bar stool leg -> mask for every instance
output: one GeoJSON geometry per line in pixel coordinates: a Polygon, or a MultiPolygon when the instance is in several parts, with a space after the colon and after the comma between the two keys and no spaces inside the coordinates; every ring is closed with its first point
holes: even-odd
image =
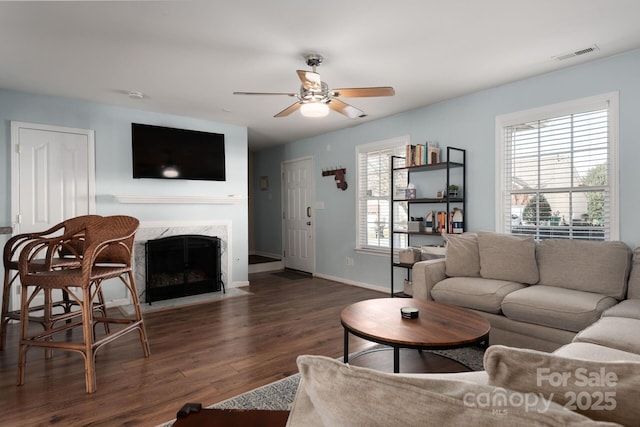
{"type": "Polygon", "coordinates": [[[93,304],[90,290],[90,286],[83,286],[83,295],[81,304],[83,337],[84,351],[83,351],[85,366],[86,393],[92,393],[96,391],[95,358],[93,348],[94,337],[93,324],[93,304]]]}
{"type": "Polygon", "coordinates": [[[8,318],[9,308],[10,290],[13,282],[17,279],[18,275],[17,271],[11,278],[11,270],[5,267],[3,286],[3,292],[2,307],[0,323],[0,350],[3,350],[6,344],[6,336],[8,323],[10,319],[8,318]]]}
{"type": "MultiPolygon", "coordinates": [[[[52,317],[53,316],[52,309],[52,293],[51,289],[46,288],[42,291],[44,291],[44,304],[43,327],[47,333],[53,326],[52,317]]],[[[53,350],[50,348],[45,348],[45,358],[50,359],[53,354],[53,350]]],[[[51,341],[51,337],[47,340],[51,341]]]]}
{"type": "Polygon", "coordinates": [[[28,293],[28,287],[23,285],[22,284],[21,290],[20,333],[18,367],[18,372],[17,385],[24,385],[24,377],[26,361],[26,354],[28,350],[28,315],[29,311],[28,308],[29,304],[28,293]]]}
{"type": "Polygon", "coordinates": [[[127,281],[125,284],[129,289],[132,295],[132,300],[134,308],[136,321],[139,322],[138,328],[143,349],[144,355],[145,357],[149,357],[150,353],[150,350],[145,327],[142,315],[140,308],[139,299],[136,290],[135,282],[133,273],[130,270],[127,274],[127,281]]]}

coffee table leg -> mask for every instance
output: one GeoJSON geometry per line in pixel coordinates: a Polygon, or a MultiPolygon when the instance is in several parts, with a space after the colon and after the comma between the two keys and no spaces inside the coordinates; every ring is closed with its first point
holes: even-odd
{"type": "Polygon", "coordinates": [[[349,359],[348,348],[349,344],[348,335],[349,334],[347,328],[344,328],[344,346],[343,361],[344,363],[348,363],[349,359]]]}
{"type": "Polygon", "coordinates": [[[393,347],[394,367],[394,373],[399,373],[399,351],[400,351],[399,347],[393,347]]]}

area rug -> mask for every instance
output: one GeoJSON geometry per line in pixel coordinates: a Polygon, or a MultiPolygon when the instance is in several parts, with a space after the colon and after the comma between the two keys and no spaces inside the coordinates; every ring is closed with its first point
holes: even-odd
{"type": "MultiPolygon", "coordinates": [[[[290,376],[209,406],[207,408],[230,409],[249,409],[272,410],[290,410],[299,384],[300,376],[298,373],[290,376]]],[[[465,348],[446,350],[431,350],[430,352],[444,356],[455,360],[464,364],[474,371],[478,371],[483,369],[483,361],[484,349],[480,347],[465,347],[465,348]]],[[[375,351],[383,347],[377,345],[364,351],[364,352],[375,351]]],[[[176,421],[173,420],[156,427],[169,427],[176,421]]],[[[350,356],[350,359],[358,356],[361,352],[350,356]]]]}

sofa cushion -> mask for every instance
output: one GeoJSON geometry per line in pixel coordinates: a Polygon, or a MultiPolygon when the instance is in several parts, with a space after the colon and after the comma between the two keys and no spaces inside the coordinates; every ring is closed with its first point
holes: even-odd
{"type": "Polygon", "coordinates": [[[573,342],[585,342],[597,344],[637,354],[640,354],[640,320],[628,318],[616,317],[603,317],[597,322],[583,330],[574,338],[573,342]]]}
{"type": "Polygon", "coordinates": [[[617,303],[615,298],[589,292],[539,285],[535,285],[511,293],[504,297],[501,308],[505,316],[512,320],[536,324],[569,331],[577,332],[597,321],[605,310],[617,303]]]}
{"type": "Polygon", "coordinates": [[[640,320],[640,299],[631,299],[629,300],[625,300],[620,302],[614,306],[606,310],[603,314],[604,317],[623,317],[635,319],[640,320]]]}
{"type": "Polygon", "coordinates": [[[596,344],[584,342],[572,342],[561,347],[556,350],[553,353],[559,356],[571,358],[577,358],[595,361],[605,361],[609,362],[614,361],[633,361],[640,362],[640,355],[596,344]]]}
{"type": "Polygon", "coordinates": [[[540,275],[539,284],[598,293],[610,296],[620,300],[625,298],[631,261],[631,250],[625,243],[614,241],[584,241],[573,239],[549,239],[539,242],[537,250],[537,258],[540,275]]]}
{"type": "Polygon", "coordinates": [[[539,277],[535,254],[536,248],[533,236],[517,236],[488,232],[478,232],[478,243],[480,254],[480,275],[485,278],[518,282],[528,284],[534,284],[538,282],[539,277]]]}
{"type": "Polygon", "coordinates": [[[328,426],[407,426],[420,424],[426,426],[455,425],[467,425],[471,419],[476,426],[534,426],[603,425],[531,393],[523,393],[462,381],[422,378],[410,378],[347,365],[330,358],[319,356],[299,356],[297,360],[302,380],[287,425],[291,427],[328,426]]]}
{"type": "Polygon", "coordinates": [[[638,247],[633,250],[632,260],[632,264],[630,274],[628,281],[628,285],[627,298],[640,299],[640,247],[638,247]]]}
{"type": "Polygon", "coordinates": [[[592,361],[575,358],[568,358],[539,351],[501,346],[492,346],[487,349],[484,359],[485,367],[489,376],[489,384],[518,391],[539,393],[546,398],[572,409],[593,419],[618,423],[625,425],[636,425],[640,417],[640,407],[637,403],[637,391],[640,387],[640,362],[625,361],[617,362],[592,361]]]}
{"type": "Polygon", "coordinates": [[[475,233],[465,233],[460,235],[448,234],[443,235],[446,244],[445,261],[445,271],[447,276],[452,277],[480,277],[480,261],[477,236],[475,233]]]}
{"type": "Polygon", "coordinates": [[[514,282],[470,277],[452,277],[439,282],[432,288],[431,295],[435,301],[474,309],[490,313],[501,314],[501,303],[507,294],[526,287],[523,284],[514,282]]]}
{"type": "MultiPolygon", "coordinates": [[[[314,410],[313,404],[305,390],[305,381],[302,377],[297,391],[295,399],[290,410],[287,426],[321,427],[324,425],[317,411],[314,410]]],[[[485,370],[480,371],[453,373],[439,373],[427,374],[423,373],[419,374],[405,373],[395,374],[400,377],[426,378],[448,380],[458,380],[475,383],[483,385],[487,385],[488,381],[488,376],[485,370]]]]}

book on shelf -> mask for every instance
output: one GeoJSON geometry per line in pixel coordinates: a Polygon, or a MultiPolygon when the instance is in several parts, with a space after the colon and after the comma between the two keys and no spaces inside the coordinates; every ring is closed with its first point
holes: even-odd
{"type": "Polygon", "coordinates": [[[440,148],[423,144],[410,144],[406,146],[405,159],[405,166],[409,167],[426,165],[438,163],[440,162],[440,148]]]}
{"type": "Polygon", "coordinates": [[[427,156],[427,148],[424,144],[406,145],[405,160],[405,167],[421,166],[426,164],[427,156]]]}
{"type": "Polygon", "coordinates": [[[425,164],[433,164],[440,163],[440,150],[438,147],[428,146],[425,155],[425,164]]]}

